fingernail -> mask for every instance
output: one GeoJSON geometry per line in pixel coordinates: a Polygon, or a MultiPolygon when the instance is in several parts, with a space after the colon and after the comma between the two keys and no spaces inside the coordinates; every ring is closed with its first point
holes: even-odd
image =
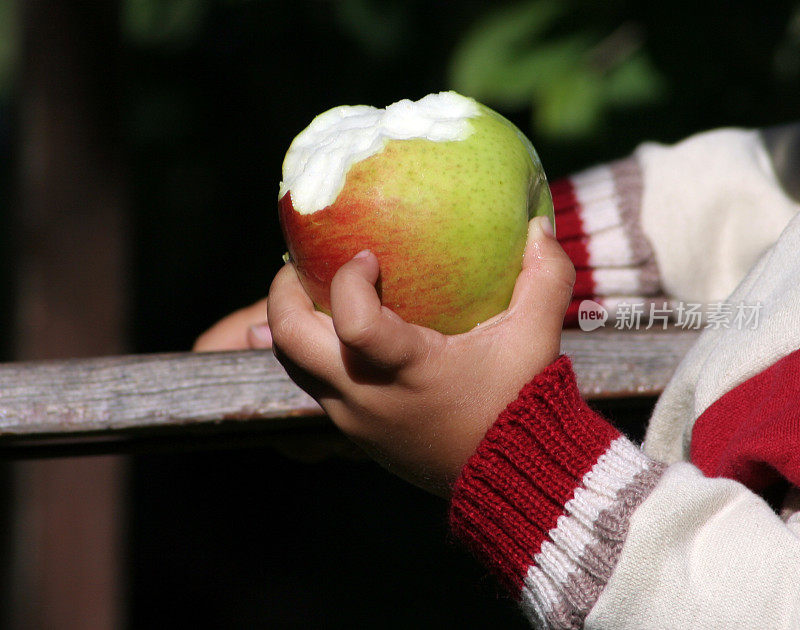
{"type": "Polygon", "coordinates": [[[251,325],[249,328],[249,344],[256,348],[269,348],[272,344],[272,336],[268,324],[264,323],[264,324],[251,325]]]}
{"type": "Polygon", "coordinates": [[[547,237],[554,238],[555,235],[553,223],[552,223],[550,218],[546,216],[537,216],[537,221],[541,230],[547,237]]]}
{"type": "Polygon", "coordinates": [[[371,254],[370,250],[366,249],[365,249],[356,254],[353,258],[356,259],[361,259],[366,258],[371,254]]]}

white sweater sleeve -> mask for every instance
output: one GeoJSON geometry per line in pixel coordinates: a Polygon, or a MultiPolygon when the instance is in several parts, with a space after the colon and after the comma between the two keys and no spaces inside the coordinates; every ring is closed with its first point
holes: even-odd
{"type": "Polygon", "coordinates": [[[800,208],[800,122],[764,130],[722,129],[700,133],[672,145],[650,142],[640,145],[630,157],[613,163],[596,166],[551,183],[559,240],[578,270],[572,304],[567,314],[566,325],[577,325],[581,299],[592,299],[615,316],[622,305],[639,304],[645,313],[668,302],[712,307],[725,299],[758,259],[774,242],[800,208]]]}
{"type": "Polygon", "coordinates": [[[755,326],[708,328],[684,359],[658,403],[646,435],[644,449],[648,455],[669,465],[654,490],[632,515],[626,540],[615,570],[587,620],[587,628],[800,628],[800,542],[795,525],[787,525],[762,499],[734,480],[703,477],[698,469],[684,461],[702,455],[701,436],[710,429],[718,442],[715,448],[731,449],[733,442],[724,440],[727,408],[720,414],[716,406],[724,397],[739,396],[739,405],[731,408],[744,414],[785,396],[787,413],[778,414],[767,430],[748,421],[737,428],[755,440],[767,435],[780,448],[772,466],[783,469],[781,475],[798,486],[798,431],[794,397],[798,387],[797,351],[800,346],[800,216],[795,217],[727,299],[727,303],[758,305],[761,317],[755,326]],[[795,367],[779,372],[776,381],[759,396],[741,396],[742,388],[772,372],[779,363],[795,367]],[[718,422],[699,426],[716,410],[718,422]]]}
{"type": "Polygon", "coordinates": [[[707,304],[725,300],[756,261],[777,239],[789,221],[800,209],[800,201],[791,194],[797,184],[783,172],[792,164],[783,154],[791,153],[791,134],[769,135],[756,130],[723,129],[695,135],[673,146],[645,143],[634,154],[643,172],[643,190],[641,202],[641,226],[654,251],[663,291],[677,300],[707,304]]]}
{"type": "Polygon", "coordinates": [[[613,574],[586,620],[586,628],[624,630],[673,629],[787,629],[800,627],[800,540],[781,520],[764,501],[737,482],[724,479],[707,479],[691,464],[679,463],[669,467],[654,490],[632,515],[625,543],[613,574]]]}

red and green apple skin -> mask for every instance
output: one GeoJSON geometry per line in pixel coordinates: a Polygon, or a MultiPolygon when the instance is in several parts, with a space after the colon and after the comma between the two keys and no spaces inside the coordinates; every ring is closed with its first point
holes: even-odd
{"type": "Polygon", "coordinates": [[[387,140],[381,151],[352,165],[346,173],[344,185],[333,203],[307,215],[295,211],[290,190],[279,199],[280,222],[289,252],[303,286],[319,310],[330,313],[330,283],[338,268],[359,252],[369,248],[377,257],[381,269],[377,288],[383,304],[410,322],[451,334],[463,333],[507,308],[521,266],[529,218],[542,214],[553,218],[552,200],[541,164],[530,142],[514,125],[489,108],[479,105],[480,115],[468,118],[473,131],[466,139],[439,142],[423,139],[387,140]]]}

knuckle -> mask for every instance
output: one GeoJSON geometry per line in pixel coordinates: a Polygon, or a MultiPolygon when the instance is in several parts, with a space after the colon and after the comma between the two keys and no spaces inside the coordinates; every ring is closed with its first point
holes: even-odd
{"type": "Polygon", "coordinates": [[[571,298],[573,291],[575,280],[575,275],[573,270],[571,273],[558,273],[554,274],[554,282],[553,291],[554,293],[560,301],[568,302],[571,298]]]}
{"type": "Polygon", "coordinates": [[[574,286],[576,279],[576,271],[574,266],[571,261],[566,255],[562,255],[560,263],[558,266],[558,270],[556,275],[560,276],[560,280],[569,290],[571,292],[574,286]]]}
{"type": "Polygon", "coordinates": [[[576,280],[576,271],[574,266],[569,258],[563,250],[559,250],[550,257],[542,267],[542,271],[550,280],[555,286],[562,287],[571,292],[576,280]]]}
{"type": "Polygon", "coordinates": [[[339,268],[334,275],[331,281],[331,291],[339,289],[346,289],[358,278],[358,274],[351,261],[348,261],[339,268]]]}
{"type": "Polygon", "coordinates": [[[540,264],[531,268],[530,273],[541,281],[557,287],[563,287],[571,292],[576,280],[576,272],[574,267],[568,258],[564,259],[560,258],[548,259],[542,260],[540,264]]]}
{"type": "Polygon", "coordinates": [[[374,341],[376,333],[375,318],[372,314],[362,314],[361,316],[353,317],[348,320],[341,326],[339,335],[343,342],[350,346],[359,347],[367,347],[374,341]]]}

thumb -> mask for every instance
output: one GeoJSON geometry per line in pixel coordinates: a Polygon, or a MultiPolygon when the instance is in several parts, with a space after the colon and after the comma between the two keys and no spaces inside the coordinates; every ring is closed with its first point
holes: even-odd
{"type": "Polygon", "coordinates": [[[518,333],[528,337],[520,341],[535,341],[540,343],[544,339],[559,342],[565,314],[570,301],[575,280],[575,270],[571,261],[556,239],[548,217],[541,216],[533,218],[529,223],[528,237],[521,271],[517,279],[508,311],[515,318],[527,323],[518,333]]]}
{"type": "Polygon", "coordinates": [[[364,250],[342,266],[335,275],[331,284],[331,310],[334,329],[341,342],[360,357],[381,368],[391,370],[400,368],[412,362],[425,349],[424,329],[404,321],[400,316],[382,305],[375,288],[379,273],[379,264],[375,255],[368,250],[364,250]]]}

